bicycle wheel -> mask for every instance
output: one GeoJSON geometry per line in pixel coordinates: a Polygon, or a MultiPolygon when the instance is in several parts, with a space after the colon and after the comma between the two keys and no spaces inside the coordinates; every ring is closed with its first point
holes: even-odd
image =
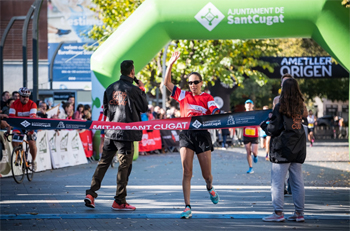
{"type": "Polygon", "coordinates": [[[13,150],[11,157],[11,167],[12,175],[16,183],[20,184],[23,181],[25,172],[25,165],[24,161],[22,157],[22,148],[20,145],[13,150]]]}
{"type": "MultiPolygon", "coordinates": [[[[34,172],[33,165],[28,166],[30,167],[26,167],[26,173],[28,181],[32,181],[34,174],[34,172]]],[[[26,156],[28,156],[27,154],[26,152],[26,156]]]]}

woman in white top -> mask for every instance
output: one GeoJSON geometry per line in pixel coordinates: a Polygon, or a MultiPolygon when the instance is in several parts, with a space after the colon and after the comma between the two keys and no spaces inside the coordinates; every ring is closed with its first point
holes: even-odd
{"type": "Polygon", "coordinates": [[[316,118],[313,114],[312,110],[309,110],[309,113],[307,118],[308,122],[308,139],[310,143],[310,147],[312,147],[315,139],[314,136],[314,127],[316,124],[316,118]]]}

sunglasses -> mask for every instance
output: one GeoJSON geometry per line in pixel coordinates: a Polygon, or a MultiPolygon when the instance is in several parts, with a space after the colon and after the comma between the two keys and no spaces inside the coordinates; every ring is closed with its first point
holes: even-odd
{"type": "Polygon", "coordinates": [[[201,81],[196,80],[194,81],[188,81],[189,86],[190,85],[195,84],[196,85],[200,83],[201,81]]]}
{"type": "Polygon", "coordinates": [[[29,96],[20,96],[23,98],[29,98],[29,96]]]}

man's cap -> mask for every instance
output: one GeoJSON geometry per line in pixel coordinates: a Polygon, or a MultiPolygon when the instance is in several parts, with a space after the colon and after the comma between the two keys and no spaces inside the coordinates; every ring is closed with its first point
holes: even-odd
{"type": "Polygon", "coordinates": [[[245,104],[250,103],[253,105],[254,105],[253,101],[250,99],[249,99],[245,101],[245,104]]]}

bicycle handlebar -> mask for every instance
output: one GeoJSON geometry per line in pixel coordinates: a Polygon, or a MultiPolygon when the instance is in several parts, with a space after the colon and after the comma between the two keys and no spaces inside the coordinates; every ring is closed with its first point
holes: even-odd
{"type": "MultiPolygon", "coordinates": [[[[5,131],[4,136],[8,142],[12,142],[9,140],[9,136],[13,136],[16,135],[21,136],[25,136],[23,134],[19,133],[13,133],[11,134],[7,132],[6,133],[5,131]]],[[[27,135],[28,132],[23,133],[27,135]]]]}

